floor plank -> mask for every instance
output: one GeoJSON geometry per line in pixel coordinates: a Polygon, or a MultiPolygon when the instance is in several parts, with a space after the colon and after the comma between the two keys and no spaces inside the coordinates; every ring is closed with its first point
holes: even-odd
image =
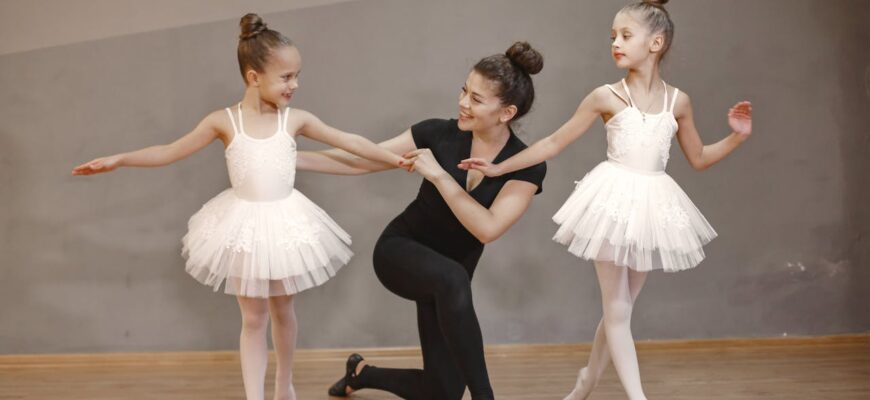
{"type": "MultiPolygon", "coordinates": [[[[792,400],[797,399],[870,399],[870,335],[853,335],[820,338],[725,340],[638,343],[638,351],[645,390],[650,399],[792,400]]],[[[242,399],[243,393],[238,358],[236,352],[191,352],[181,353],[84,354],[78,355],[0,355],[0,399],[167,399],[242,399]]],[[[589,344],[566,344],[562,345],[500,345],[487,347],[487,358],[493,385],[498,398],[511,400],[560,399],[570,391],[577,371],[588,356],[589,344]]],[[[351,350],[299,350],[295,367],[295,384],[299,399],[327,399],[326,388],[341,375],[345,357],[351,350]]],[[[419,351],[415,349],[357,349],[373,364],[385,367],[417,367],[421,365],[419,351]]],[[[626,399],[612,367],[589,399],[596,400],[626,399]]],[[[353,396],[359,400],[393,399],[397,397],[364,389],[353,396]]]]}

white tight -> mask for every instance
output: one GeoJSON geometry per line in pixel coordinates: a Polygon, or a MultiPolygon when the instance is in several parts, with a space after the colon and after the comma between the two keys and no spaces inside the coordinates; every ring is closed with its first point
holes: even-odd
{"type": "Polygon", "coordinates": [[[240,350],[243,379],[247,400],[263,400],[265,377],[268,361],[267,330],[271,314],[272,332],[272,339],[275,350],[277,364],[275,382],[275,400],[295,400],[296,396],[292,383],[292,364],[296,344],[297,326],[292,296],[278,296],[266,298],[237,297],[242,316],[242,328],[240,336],[240,350]]]}
{"type": "Polygon", "coordinates": [[[582,400],[587,398],[612,359],[615,368],[622,384],[630,400],[646,400],[641,384],[637,357],[630,325],[633,306],[646,280],[647,272],[640,272],[624,267],[616,266],[612,262],[596,261],[595,266],[601,290],[602,299],[603,317],[597,327],[587,366],[580,371],[575,388],[564,400],[582,400]]]}

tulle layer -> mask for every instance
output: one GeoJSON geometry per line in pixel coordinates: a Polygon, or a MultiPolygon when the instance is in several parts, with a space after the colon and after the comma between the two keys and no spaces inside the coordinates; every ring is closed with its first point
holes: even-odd
{"type": "Polygon", "coordinates": [[[611,161],[604,161],[586,175],[552,219],[560,226],[553,239],[568,246],[568,250],[579,257],[594,260],[608,261],[640,271],[660,269],[670,273],[696,267],[704,258],[703,246],[717,236],[715,231],[675,181],[663,172],[638,171],[611,161]]]}
{"type": "Polygon", "coordinates": [[[335,223],[325,212],[296,189],[286,198],[274,201],[249,201],[239,198],[231,189],[227,189],[206,203],[188,222],[188,232],[182,240],[187,272],[200,282],[213,287],[216,292],[225,281],[224,293],[249,297],[265,297],[294,294],[321,284],[335,275],[351,258],[350,236],[335,223]]]}

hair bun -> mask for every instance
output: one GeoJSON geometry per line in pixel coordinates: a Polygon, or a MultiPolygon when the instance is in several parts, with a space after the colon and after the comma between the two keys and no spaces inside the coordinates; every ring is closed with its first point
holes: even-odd
{"type": "Polygon", "coordinates": [[[507,50],[505,54],[511,62],[518,66],[526,73],[530,75],[536,74],[542,70],[543,66],[543,57],[537,50],[533,49],[529,43],[525,42],[516,42],[507,50]]]}
{"type": "Polygon", "coordinates": [[[260,16],[254,13],[249,13],[242,17],[239,24],[241,29],[241,32],[239,38],[243,40],[252,38],[259,34],[267,29],[267,25],[265,24],[260,16]]]}
{"type": "Polygon", "coordinates": [[[663,9],[665,4],[670,0],[642,0],[643,3],[656,7],[661,8],[663,9]]]}

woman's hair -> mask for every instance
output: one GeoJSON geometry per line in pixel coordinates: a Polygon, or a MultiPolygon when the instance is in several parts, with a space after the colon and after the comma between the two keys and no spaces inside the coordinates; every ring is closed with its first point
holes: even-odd
{"type": "Polygon", "coordinates": [[[659,55],[659,61],[662,60],[670,48],[673,40],[674,32],[674,24],[668,12],[664,7],[668,0],[644,0],[639,2],[627,5],[620,10],[619,13],[628,12],[634,12],[645,25],[651,33],[662,33],[664,36],[664,43],[659,55]]]}
{"type": "Polygon", "coordinates": [[[269,29],[260,16],[253,13],[249,13],[242,17],[239,24],[241,32],[239,36],[239,41],[237,51],[239,66],[243,78],[247,84],[245,75],[247,70],[251,69],[258,72],[263,72],[265,65],[272,50],[278,48],[286,46],[293,46],[293,42],[279,32],[269,29]]]}
{"type": "Polygon", "coordinates": [[[543,56],[526,42],[516,42],[503,54],[498,54],[482,58],[472,69],[487,79],[498,84],[498,96],[502,104],[517,106],[517,112],[512,120],[518,120],[530,110],[535,97],[533,83],[530,75],[536,74],[543,69],[543,56]]]}

